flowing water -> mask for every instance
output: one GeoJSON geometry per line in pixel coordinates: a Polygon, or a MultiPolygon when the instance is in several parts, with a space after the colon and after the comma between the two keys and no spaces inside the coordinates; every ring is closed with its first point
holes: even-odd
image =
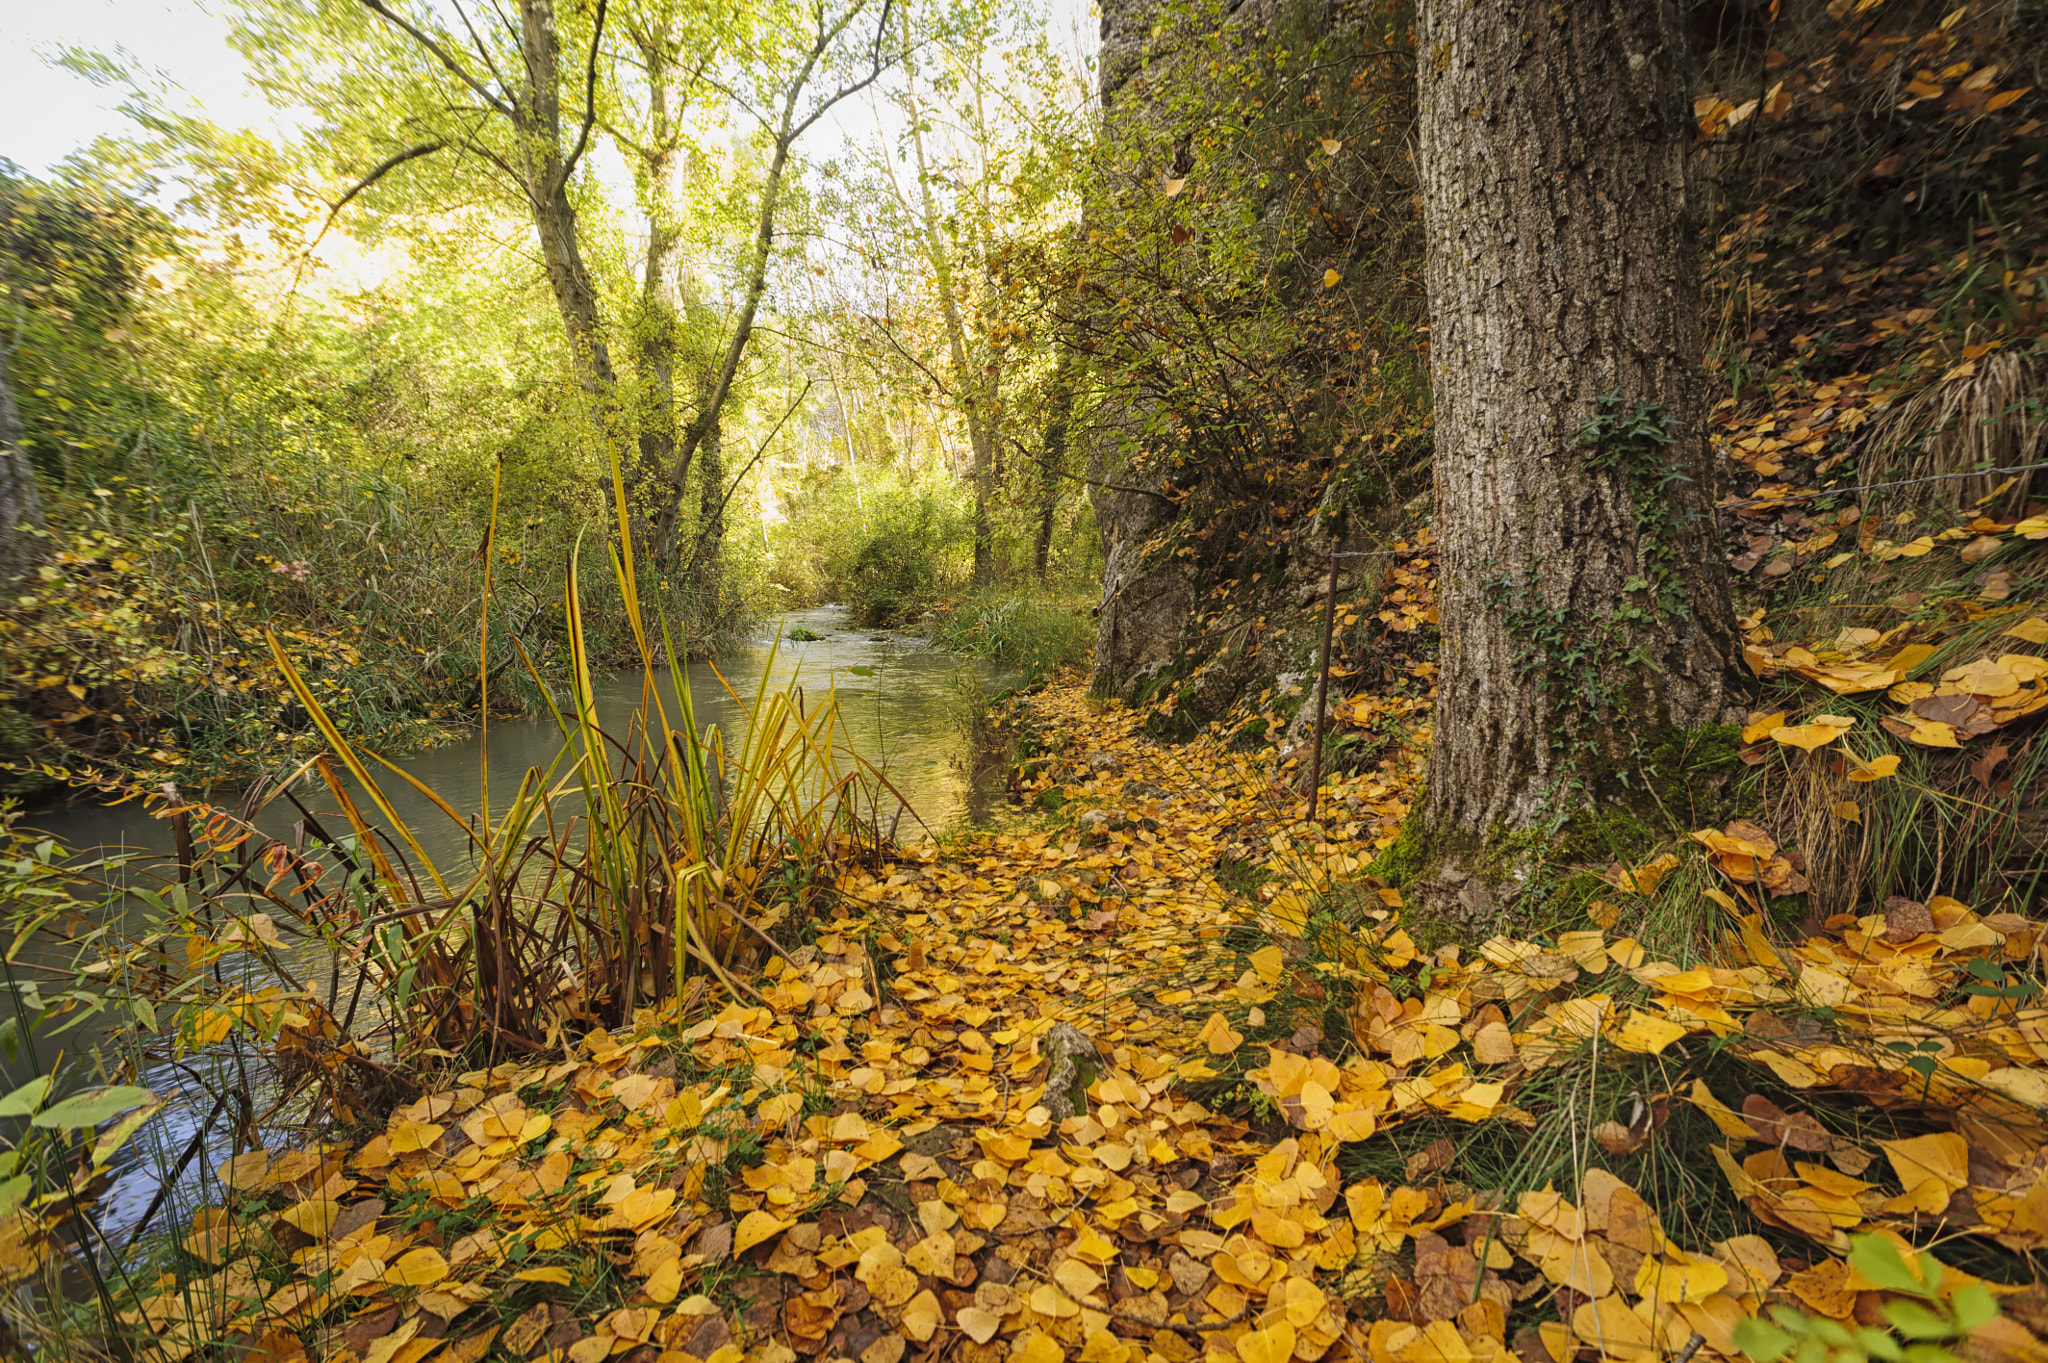
{"type": "MultiPolygon", "coordinates": [[[[717,726],[736,750],[745,720],[735,694],[751,709],[758,688],[800,688],[807,702],[835,688],[843,717],[842,740],[883,774],[906,808],[889,795],[872,816],[907,840],[979,817],[982,793],[974,789],[960,694],[963,679],[994,688],[1006,680],[996,669],[929,646],[915,636],[858,627],[840,607],[828,606],[785,614],[779,648],[771,633],[718,663],[687,668],[692,705],[700,727],[717,726]],[[796,631],[822,636],[814,641],[791,640],[796,631]]],[[[546,771],[563,752],[563,737],[551,718],[491,722],[484,733],[407,758],[399,765],[463,815],[479,810],[486,767],[492,811],[504,810],[530,767],[546,771]]],[[[116,807],[72,806],[32,813],[23,822],[81,851],[131,855],[135,873],[169,862],[173,850],[169,827],[132,803],[116,807]]],[[[175,1103],[143,1131],[102,1206],[102,1223],[119,1243],[156,1197],[161,1171],[177,1161],[207,1113],[175,1103]]],[[[445,868],[462,868],[469,841],[464,831],[409,784],[390,777],[379,784],[429,856],[445,868]]],[[[623,736],[640,705],[648,678],[638,671],[614,675],[598,684],[598,719],[607,732],[623,736]]],[[[174,1208],[202,1195],[212,1160],[229,1153],[210,1135],[181,1181],[174,1208]]],[[[39,1038],[36,1052],[45,1066],[61,1051],[75,1056],[97,1038],[82,1027],[58,1038],[39,1038]]],[[[283,957],[301,978],[325,978],[329,958],[316,942],[283,957]]],[[[290,841],[298,813],[277,799],[257,822],[266,832],[290,841]]],[[[168,1066],[144,1074],[140,1081],[162,1093],[177,1089],[184,1077],[168,1066]]],[[[664,672],[653,679],[673,719],[676,680],[664,672]]],[[[317,787],[298,796],[315,811],[332,806],[332,798],[317,787]]],[[[27,1056],[3,1068],[9,1087],[26,1079],[27,1056]]],[[[218,796],[214,803],[234,809],[237,800],[218,796]]]]}

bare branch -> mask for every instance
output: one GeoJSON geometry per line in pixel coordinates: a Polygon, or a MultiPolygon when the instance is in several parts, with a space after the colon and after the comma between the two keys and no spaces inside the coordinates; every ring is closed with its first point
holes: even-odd
{"type": "Polygon", "coordinates": [[[510,89],[502,73],[498,68],[489,51],[459,0],[453,0],[453,6],[461,19],[473,45],[486,66],[501,88],[510,89]]]}
{"type": "Polygon", "coordinates": [[[432,154],[446,147],[444,140],[414,146],[391,156],[359,180],[333,204],[313,242],[306,248],[309,253],[318,245],[343,209],[358,195],[375,184],[386,174],[409,161],[432,154]]]}
{"type": "Polygon", "coordinates": [[[496,94],[476,79],[433,38],[422,30],[394,12],[379,0],[360,0],[366,7],[405,33],[435,57],[448,70],[496,111],[509,117],[512,112],[496,94]]]}
{"type": "Polygon", "coordinates": [[[586,148],[595,119],[595,92],[599,51],[608,7],[608,0],[598,0],[594,29],[589,52],[586,75],[586,111],[577,141],[565,163],[554,188],[558,190],[567,183],[586,148]]]}

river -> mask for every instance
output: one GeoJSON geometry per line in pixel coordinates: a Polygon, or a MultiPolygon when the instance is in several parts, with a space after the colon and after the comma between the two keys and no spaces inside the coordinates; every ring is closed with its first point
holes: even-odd
{"type": "MultiPolygon", "coordinates": [[[[764,679],[769,688],[801,687],[808,698],[836,688],[844,723],[842,737],[861,757],[883,772],[909,809],[877,811],[885,829],[893,823],[906,841],[980,816],[970,771],[963,680],[997,688],[1008,680],[998,669],[930,646],[916,636],[859,627],[842,607],[827,606],[787,613],[776,622],[782,642],[769,632],[716,664],[687,667],[692,704],[700,726],[717,725],[735,747],[745,718],[735,694],[750,707],[764,679]],[[817,640],[791,640],[791,633],[819,635],[817,640]]],[[[484,732],[402,759],[401,766],[461,814],[478,810],[486,764],[493,811],[507,807],[528,768],[548,769],[564,743],[552,718],[491,721],[484,732]]],[[[76,850],[131,855],[130,872],[144,875],[173,856],[170,828],[133,803],[114,807],[79,804],[32,812],[23,822],[76,850]]],[[[101,1225],[118,1244],[156,1197],[162,1170],[177,1160],[205,1113],[176,1102],[143,1130],[117,1167],[115,1183],[100,1203],[101,1225]]],[[[393,778],[379,784],[430,857],[450,868],[461,865],[469,842],[463,830],[410,785],[393,778]]],[[[625,735],[643,696],[646,678],[638,671],[611,675],[597,684],[599,720],[609,733],[625,735]]],[[[205,1195],[207,1166],[227,1153],[208,1138],[197,1169],[184,1174],[171,1207],[182,1213],[205,1195]]],[[[46,1066],[61,1051],[74,1056],[94,1042],[119,1039],[82,1028],[55,1038],[39,1038],[36,1052],[46,1066]]],[[[282,800],[272,802],[258,822],[269,833],[287,839],[298,814],[282,800]]],[[[141,1081],[163,1094],[180,1086],[179,1072],[161,1066],[144,1072],[141,1081]]],[[[286,955],[286,964],[306,975],[325,975],[324,962],[286,955]]],[[[314,784],[297,795],[315,810],[332,805],[331,796],[314,784]]],[[[674,679],[664,672],[654,679],[673,715],[674,679]]],[[[23,1062],[1,1066],[11,1086],[27,1078],[23,1062]]],[[[218,795],[213,803],[234,809],[236,799],[218,795]]]]}

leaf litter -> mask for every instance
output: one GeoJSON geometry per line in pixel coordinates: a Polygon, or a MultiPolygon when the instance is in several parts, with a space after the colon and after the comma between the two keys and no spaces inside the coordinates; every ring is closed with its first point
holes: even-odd
{"type": "MultiPolygon", "coordinates": [[[[554,1056],[472,1072],[397,1111],[359,1142],[245,1153],[220,1170],[224,1204],[199,1212],[170,1268],[127,1316],[150,1358],[171,1363],[223,1346],[273,1363],[475,1363],[487,1359],[717,1363],[956,1358],[966,1363],[1273,1363],[1360,1358],[1386,1363],[1736,1356],[1734,1327],[1770,1305],[1868,1324],[1888,1295],[1852,1264],[1850,1233],[1893,1237],[1909,1262],[1934,1235],[2017,1256],[2048,1246],[2048,1016],[2029,983],[2041,925],[1943,897],[1827,919],[1794,946],[1771,932],[1760,895],[1799,876],[1764,830],[1740,823],[1694,834],[1695,850],[1608,871],[1592,929],[1422,949],[1399,924],[1400,892],[1360,877],[1408,812],[1427,731],[1415,730],[1376,767],[1333,779],[1320,825],[1219,727],[1178,748],[1149,743],[1134,712],[1097,706],[1068,684],[1025,700],[1023,716],[1069,755],[1035,779],[1073,798],[1060,824],[902,850],[880,873],[851,868],[815,941],[771,960],[748,1000],[641,1011],[631,1029],[587,1034],[554,1056]],[[1712,1230],[1652,1181],[1622,1176],[1690,1122],[1692,1173],[1747,1220],[1712,1230]],[[1662,960],[1625,931],[1656,895],[1682,895],[1722,926],[1701,960],[1662,960]],[[1463,1154],[1494,1132],[1514,1146],[1563,1141],[1567,1157],[1540,1177],[1483,1179],[1463,1154]],[[1065,1023],[1090,1043],[1057,1093],[1048,1038],[1065,1023]],[[1600,1073],[1624,1073],[1632,1093],[1609,1116],[1591,1101],[1600,1073]]],[[[1975,1343],[1986,1357],[2042,1357],[2016,1297],[1975,1343]]],[[[1356,696],[1341,709],[1355,724],[1426,708],[1426,698],[1356,696]]],[[[1945,1293],[1983,1281],[1951,1265],[1945,1293]]]]}

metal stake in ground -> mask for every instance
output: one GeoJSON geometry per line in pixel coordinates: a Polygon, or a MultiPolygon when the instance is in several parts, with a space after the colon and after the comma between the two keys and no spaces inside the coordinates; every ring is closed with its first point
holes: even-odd
{"type": "Polygon", "coordinates": [[[1322,771],[1326,699],[1334,621],[1334,605],[1339,567],[1339,555],[1332,552],[1323,620],[1320,666],[1315,704],[1312,768],[1307,820],[1316,820],[1322,771]]]}

